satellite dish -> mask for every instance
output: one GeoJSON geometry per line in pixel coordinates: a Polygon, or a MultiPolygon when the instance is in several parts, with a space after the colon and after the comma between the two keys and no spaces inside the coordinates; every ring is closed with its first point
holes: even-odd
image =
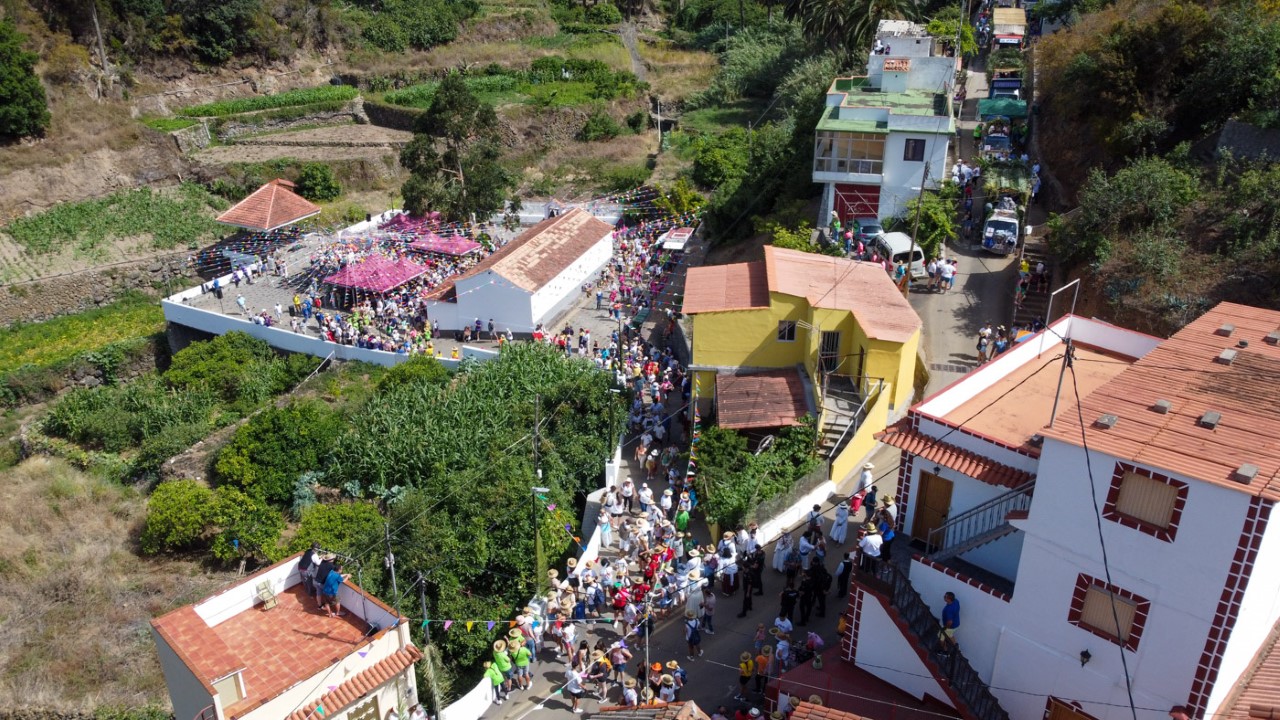
{"type": "Polygon", "coordinates": [[[775,440],[775,435],[767,435],[759,443],[755,452],[756,455],[766,451],[771,448],[775,440]]]}

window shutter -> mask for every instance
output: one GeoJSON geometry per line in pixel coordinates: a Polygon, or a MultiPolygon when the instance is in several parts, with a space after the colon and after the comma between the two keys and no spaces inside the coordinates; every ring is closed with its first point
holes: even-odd
{"type": "Polygon", "coordinates": [[[1136,606],[1123,598],[1116,596],[1099,586],[1090,586],[1087,591],[1080,620],[1084,624],[1117,638],[1122,641],[1127,641],[1136,614],[1136,606]],[[1120,628],[1115,625],[1118,619],[1120,628]]]}
{"type": "Polygon", "coordinates": [[[1167,529],[1171,520],[1178,494],[1176,487],[1146,476],[1130,472],[1125,474],[1120,486],[1120,492],[1114,508],[1117,512],[1158,527],[1167,529]]]}

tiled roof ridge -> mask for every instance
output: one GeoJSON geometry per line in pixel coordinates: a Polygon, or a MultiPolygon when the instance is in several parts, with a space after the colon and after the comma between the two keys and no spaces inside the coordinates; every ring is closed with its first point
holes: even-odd
{"type": "Polygon", "coordinates": [[[340,712],[364,697],[390,679],[412,665],[424,656],[414,645],[407,645],[389,656],[360,672],[302,708],[293,712],[288,716],[288,720],[318,720],[340,712]],[[315,710],[323,705],[323,715],[315,710]]]}
{"type": "Polygon", "coordinates": [[[965,449],[916,430],[910,429],[910,418],[903,418],[874,436],[880,441],[962,472],[978,480],[1010,488],[1019,486],[1034,479],[1034,474],[999,462],[973,451],[965,449]],[[962,468],[954,467],[957,463],[948,464],[952,460],[948,455],[956,456],[972,465],[978,472],[971,474],[962,468]],[[917,447],[920,442],[926,444],[917,447]]]}

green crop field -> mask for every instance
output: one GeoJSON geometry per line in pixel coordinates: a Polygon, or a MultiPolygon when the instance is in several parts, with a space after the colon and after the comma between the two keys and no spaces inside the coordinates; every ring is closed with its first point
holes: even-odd
{"type": "Polygon", "coordinates": [[[250,112],[327,102],[341,102],[353,99],[360,93],[356,87],[327,85],[313,88],[295,90],[277,94],[235,99],[182,108],[176,113],[181,116],[194,117],[219,117],[250,112]]]}

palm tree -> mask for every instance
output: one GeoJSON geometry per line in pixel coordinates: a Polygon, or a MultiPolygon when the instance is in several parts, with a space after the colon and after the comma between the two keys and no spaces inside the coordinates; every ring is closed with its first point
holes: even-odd
{"type": "Polygon", "coordinates": [[[860,54],[870,44],[879,21],[888,18],[908,18],[914,16],[917,5],[911,0],[788,0],[785,8],[786,16],[799,21],[806,36],[825,45],[831,50],[848,55],[860,54]]]}

